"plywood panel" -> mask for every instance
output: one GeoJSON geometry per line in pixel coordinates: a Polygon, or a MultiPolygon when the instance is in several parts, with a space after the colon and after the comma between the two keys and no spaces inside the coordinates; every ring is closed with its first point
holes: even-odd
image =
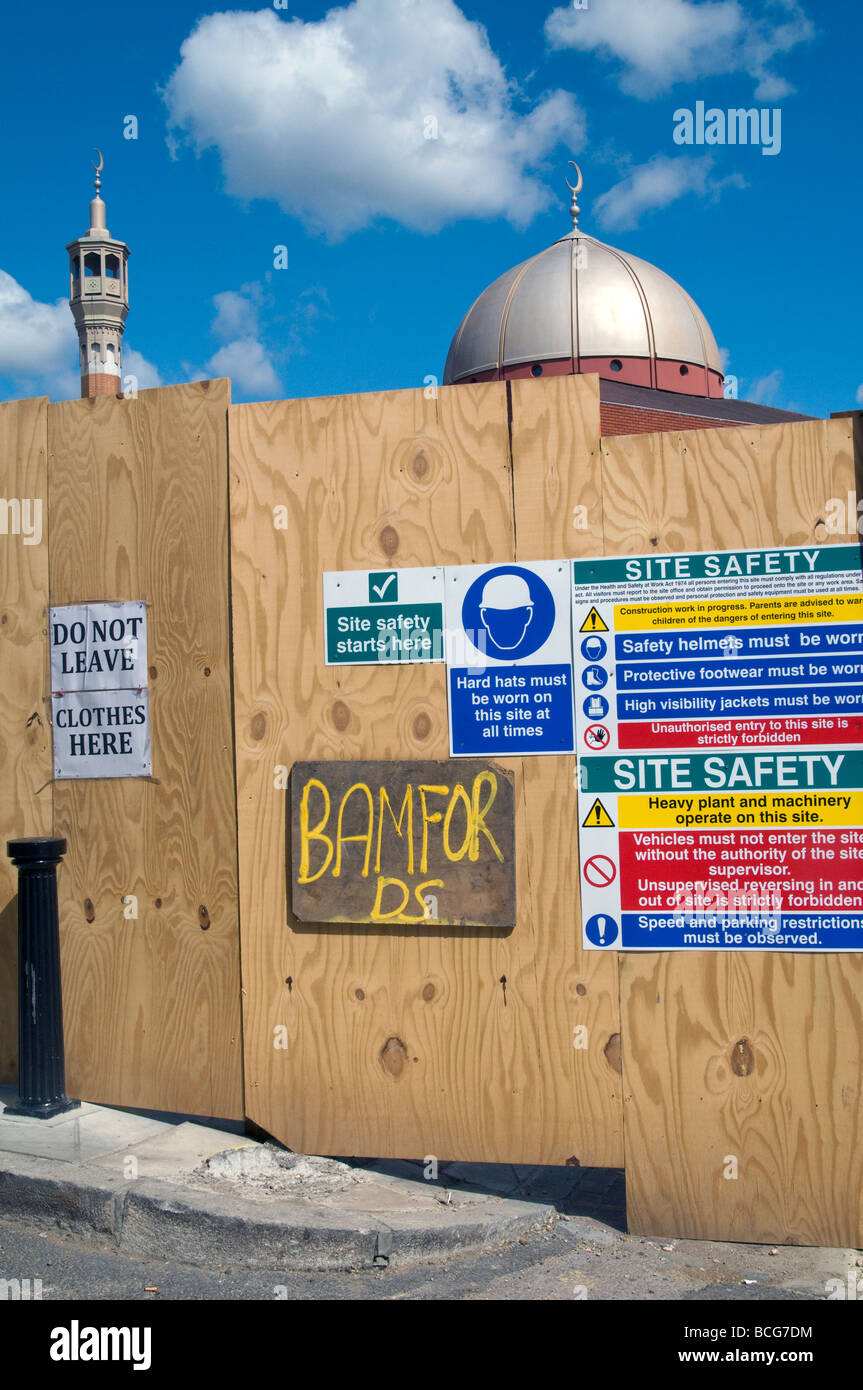
{"type": "Polygon", "coordinates": [[[650,1235],[859,1248],[863,1238],[863,1096],[862,961],[854,956],[753,955],[651,953],[621,957],[628,1224],[632,1232],[650,1235]]]}
{"type": "Polygon", "coordinates": [[[108,398],[54,405],[49,410],[52,604],[141,599],[147,603],[154,778],[55,784],[55,830],[69,839],[69,853],[61,878],[61,933],[66,1006],[67,1064],[70,1093],[93,1101],[233,1118],[242,1116],[238,922],[229,627],[226,426],[229,384],[221,381],[144,392],[135,400],[108,398]],[[122,899],[137,897],[138,919],[126,919],[122,899]]]}
{"type": "MultiPolygon", "coordinates": [[[[253,1119],[293,1147],[313,1151],[563,1163],[583,1141],[582,1163],[611,1151],[598,1123],[579,1130],[573,1110],[579,1097],[568,1068],[549,1067],[544,1054],[537,959],[559,928],[559,911],[545,912],[546,886],[531,877],[542,826],[531,818],[521,760],[502,760],[516,775],[519,916],[514,931],[300,926],[287,913],[284,865],[285,797],[276,770],[306,758],[406,758],[447,756],[446,697],[443,667],[356,669],[323,667],[321,573],[333,569],[507,560],[515,554],[506,386],[494,384],[443,389],[435,400],[418,391],[231,408],[233,574],[239,827],[248,1109],[253,1119]],[[288,531],[273,526],[277,507],[287,507],[288,531]],[[273,1046],[278,1027],[287,1029],[287,1048],[273,1046]]],[[[558,990],[578,988],[572,973],[558,990]]]]}
{"type": "Polygon", "coordinates": [[[47,476],[47,398],[0,404],[0,506],[3,510],[0,535],[0,1084],[17,1081],[17,873],[6,856],[6,842],[10,837],[51,833],[52,819],[51,758],[49,721],[44,700],[47,682],[46,628],[48,597],[47,476]],[[14,533],[15,513],[6,506],[26,501],[30,502],[30,538],[14,533]],[[41,515],[41,539],[34,523],[41,515]]]}
{"type": "MultiPolygon", "coordinates": [[[[622,1096],[617,962],[614,957],[582,950],[578,862],[577,765],[574,758],[539,757],[523,760],[525,867],[530,887],[523,906],[531,916],[535,945],[534,964],[539,1011],[537,1020],[543,1079],[543,1132],[554,1163],[574,1156],[582,1163],[610,1166],[623,1165],[622,1096]]],[[[565,377],[511,383],[513,476],[518,559],[551,559],[602,554],[603,530],[598,378],[565,377]]]]}
{"type": "MultiPolygon", "coordinates": [[[[666,954],[621,955],[621,1028],[623,1041],[625,1142],[629,1223],[633,1232],[691,1237],[856,1246],[863,1240],[861,1098],[863,964],[854,956],[666,954]]],[[[854,489],[850,422],[836,421],[604,441],[604,518],[607,547],[613,553],[793,544],[828,541],[823,524],[825,502],[854,489]]]]}

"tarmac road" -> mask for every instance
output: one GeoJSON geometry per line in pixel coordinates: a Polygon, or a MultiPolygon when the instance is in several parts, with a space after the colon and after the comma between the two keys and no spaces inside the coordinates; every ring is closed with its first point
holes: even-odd
{"type": "Polygon", "coordinates": [[[456,1257],[443,1264],[340,1273],[268,1272],[239,1269],[211,1269],[183,1263],[120,1254],[105,1242],[87,1241],[24,1221],[0,1221],[0,1279],[42,1279],[42,1302],[80,1300],[162,1301],[443,1300],[466,1301],[698,1300],[723,1301],[826,1301],[833,1279],[858,1290],[863,1303],[863,1255],[853,1251],[631,1238],[611,1226],[585,1217],[555,1222],[548,1231],[498,1249],[456,1257]]]}

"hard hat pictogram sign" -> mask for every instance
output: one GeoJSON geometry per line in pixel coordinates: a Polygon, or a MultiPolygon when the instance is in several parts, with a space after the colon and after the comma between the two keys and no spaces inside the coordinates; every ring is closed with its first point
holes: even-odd
{"type": "Polygon", "coordinates": [[[568,561],[541,561],[530,564],[455,566],[446,569],[446,615],[450,742],[452,756],[471,756],[569,753],[575,751],[572,660],[571,585],[568,561]]]}
{"type": "Polygon", "coordinates": [[[557,608],[553,593],[537,568],[509,565],[481,571],[467,590],[461,608],[462,626],[469,640],[482,655],[498,661],[515,661],[532,655],[546,644],[555,626],[557,608]]]}

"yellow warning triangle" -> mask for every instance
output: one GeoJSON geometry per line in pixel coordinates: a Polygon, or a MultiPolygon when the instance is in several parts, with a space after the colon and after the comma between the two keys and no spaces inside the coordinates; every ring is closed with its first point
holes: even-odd
{"type": "Polygon", "coordinates": [[[579,631],[584,632],[605,632],[609,630],[607,625],[600,616],[595,607],[592,607],[585,619],[579,631]]]}
{"type": "Polygon", "coordinates": [[[613,827],[614,823],[602,802],[597,798],[594,802],[583,823],[583,828],[588,828],[613,827]]]}

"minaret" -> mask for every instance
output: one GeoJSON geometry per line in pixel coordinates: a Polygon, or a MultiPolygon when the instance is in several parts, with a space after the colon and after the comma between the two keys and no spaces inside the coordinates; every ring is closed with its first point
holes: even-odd
{"type": "Polygon", "coordinates": [[[90,203],[90,227],[86,235],[70,243],[66,248],[70,256],[70,305],[78,332],[81,376],[81,394],[83,398],[121,394],[121,344],[129,305],[127,267],[129,249],[126,244],[111,237],[106,226],[106,210],[100,192],[103,159],[98,149],[99,163],[93,165],[95,172],[95,195],[90,203]]]}

